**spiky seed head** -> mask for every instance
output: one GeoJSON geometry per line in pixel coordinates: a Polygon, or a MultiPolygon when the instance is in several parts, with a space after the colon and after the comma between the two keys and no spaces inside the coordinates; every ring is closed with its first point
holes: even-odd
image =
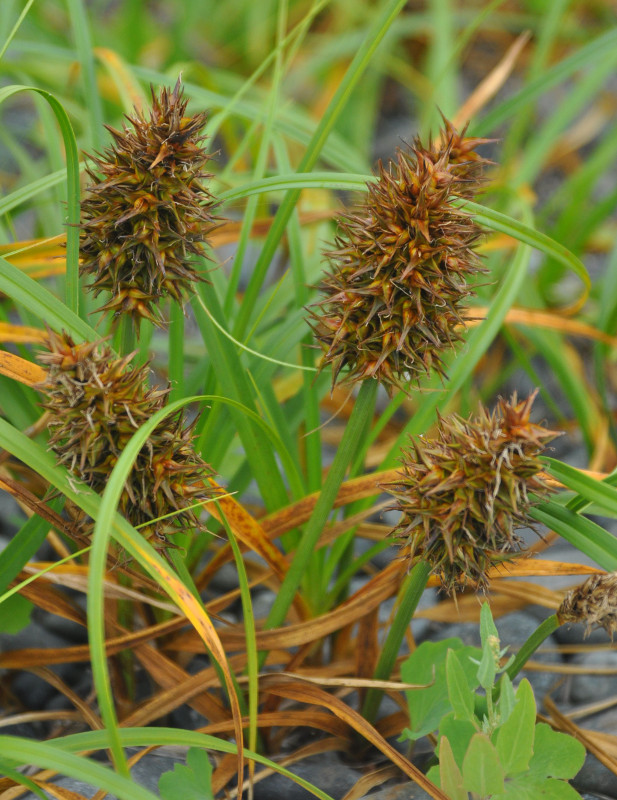
{"type": "Polygon", "coordinates": [[[592,575],[584,583],[568,592],[557,612],[557,616],[560,623],[583,623],[586,627],[584,637],[588,636],[594,627],[603,627],[612,640],[617,628],[617,572],[598,575],[592,575]]]}
{"type": "Polygon", "coordinates": [[[474,249],[482,230],[466,210],[454,203],[457,198],[470,199],[480,190],[482,168],[488,162],[473,151],[475,147],[488,140],[465,138],[446,120],[438,142],[426,148],[417,138],[412,146],[397,150],[396,160],[386,166],[379,162],[376,182],[367,185],[367,198],[354,212],[340,215],[334,248],[325,253],[330,266],[318,287],[323,297],[310,311],[309,323],[325,352],[323,363],[333,364],[333,379],[351,383],[375,377],[391,392],[396,387],[405,389],[433,370],[444,376],[443,353],[461,338],[464,303],[472,292],[469,281],[484,270],[474,249]]]}
{"type": "Polygon", "coordinates": [[[482,405],[477,416],[464,419],[457,414],[438,419],[436,438],[412,438],[410,447],[404,451],[399,479],[382,487],[396,498],[395,509],[403,513],[392,534],[401,541],[405,558],[426,560],[449,593],[470,584],[486,589],[488,568],[515,557],[522,549],[522,541],[515,531],[522,526],[530,526],[529,507],[551,490],[540,472],[543,466],[539,457],[547,443],[559,434],[529,421],[535,393],[520,402],[515,395],[509,400],[500,399],[497,408],[490,414],[482,405]]]}
{"type": "MultiPolygon", "coordinates": [[[[45,381],[37,387],[47,397],[44,406],[49,412],[50,447],[59,462],[98,493],[102,492],[120,455],[136,430],[166,404],[169,389],[148,388],[149,366],[131,366],[135,353],[119,359],[104,341],[77,343],[66,333],[60,334],[48,331],[47,351],[40,354],[39,361],[48,368],[45,381]]],[[[193,449],[193,425],[188,424],[181,410],[167,417],[157,426],[139,454],[122,492],[118,510],[135,526],[144,526],[140,532],[161,549],[169,544],[168,536],[181,530],[201,528],[197,512],[187,506],[214,495],[207,482],[213,471],[193,449]],[[173,513],[172,517],[156,522],[158,518],[173,513]]],[[[88,533],[93,523],[77,510],[73,511],[88,533]]]]}
{"type": "Polygon", "coordinates": [[[105,290],[112,296],[99,310],[112,312],[112,324],[116,325],[122,315],[129,315],[139,332],[139,319],[144,318],[158,325],[163,324],[159,306],[167,297],[182,302],[193,282],[205,280],[191,263],[191,256],[203,253],[203,244],[219,222],[212,212],[218,203],[203,183],[212,176],[203,169],[210,156],[204,151],[202,131],[206,121],[205,112],[186,117],[187,102],[179,80],[172,92],[164,87],[157,96],[151,88],[152,105],[147,115],[136,108],[127,118],[130,125],[119,131],[107,126],[113,137],[113,145],[92,159],[94,167],[87,170],[92,182],[83,199],[80,244],[81,272],[92,279],[90,286],[96,296],[105,290]]]}

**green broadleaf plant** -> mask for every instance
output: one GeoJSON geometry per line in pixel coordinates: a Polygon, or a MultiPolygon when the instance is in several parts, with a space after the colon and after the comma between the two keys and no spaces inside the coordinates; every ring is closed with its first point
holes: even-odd
{"type": "Polygon", "coordinates": [[[582,765],[585,753],[583,746],[569,735],[553,731],[546,723],[536,723],[536,705],[531,685],[523,678],[515,692],[506,670],[510,663],[502,664],[503,654],[489,607],[485,602],[481,612],[482,649],[464,647],[458,638],[438,643],[425,642],[402,664],[402,676],[434,674],[433,684],[427,688],[407,692],[412,729],[405,732],[411,740],[437,730],[439,762],[429,770],[428,777],[454,800],[514,800],[518,798],[558,797],[575,798],[580,797],[566,781],[575,776],[582,765]]]}

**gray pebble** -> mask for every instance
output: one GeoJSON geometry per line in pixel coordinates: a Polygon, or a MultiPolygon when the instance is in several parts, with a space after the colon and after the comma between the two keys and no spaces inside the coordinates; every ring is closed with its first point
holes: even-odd
{"type": "Polygon", "coordinates": [[[580,666],[595,668],[607,668],[614,669],[615,673],[611,675],[591,674],[578,674],[571,676],[570,691],[571,702],[584,704],[606,699],[617,694],[617,651],[594,651],[587,653],[581,653],[573,655],[570,663],[580,666]]]}
{"type": "MultiPolygon", "coordinates": [[[[362,775],[358,771],[345,764],[333,753],[327,753],[307,758],[289,767],[290,771],[316,785],[334,798],[342,798],[355,784],[362,775]]],[[[315,796],[286,777],[277,773],[256,784],[254,796],[255,800],[311,800],[315,796]]]]}

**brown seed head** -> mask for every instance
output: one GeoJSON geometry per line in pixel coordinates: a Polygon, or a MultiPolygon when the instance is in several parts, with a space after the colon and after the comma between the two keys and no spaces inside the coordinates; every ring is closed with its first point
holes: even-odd
{"type": "Polygon", "coordinates": [[[584,623],[586,627],[584,636],[588,636],[595,626],[604,628],[612,640],[617,628],[617,572],[600,575],[592,575],[584,583],[568,592],[557,612],[557,616],[561,624],[568,623],[584,623]]]}
{"type": "MultiPolygon", "coordinates": [[[[49,413],[50,447],[59,462],[98,493],[102,492],[120,455],[135,431],[165,405],[168,391],[148,388],[149,366],[131,367],[134,353],[119,360],[103,341],[77,344],[67,333],[48,332],[48,351],[39,355],[40,362],[48,367],[46,380],[37,387],[46,397],[45,407],[49,413]]],[[[158,547],[168,545],[167,536],[180,530],[202,527],[197,512],[186,507],[213,495],[206,481],[213,471],[192,448],[193,426],[186,423],[183,411],[171,415],[158,425],[138,456],[120,499],[119,510],[134,526],[145,525],[140,531],[158,547]],[[180,511],[170,518],[155,522],[158,517],[180,511]]],[[[88,531],[93,525],[76,509],[75,515],[88,531]]]]}
{"type": "Polygon", "coordinates": [[[205,280],[191,263],[191,255],[202,253],[203,244],[218,222],[211,213],[217,202],[202,183],[212,176],[203,169],[210,157],[202,147],[204,138],[201,133],[207,119],[204,113],[186,117],[186,104],[179,79],[174,90],[162,89],[158,96],[152,91],[152,105],[148,116],[137,110],[127,118],[131,126],[119,131],[107,126],[115,141],[101,156],[92,158],[95,168],[87,171],[93,182],[86,192],[82,205],[80,252],[82,274],[94,278],[90,286],[96,297],[102,291],[111,292],[111,299],[99,310],[112,311],[114,325],[124,313],[130,315],[139,331],[139,319],[145,318],[158,325],[163,322],[157,307],[167,297],[182,301],[193,282],[205,280]]]}
{"type": "Polygon", "coordinates": [[[465,324],[461,311],[472,290],[467,282],[483,269],[474,249],[482,231],[467,211],[453,204],[456,198],[471,198],[480,190],[482,166],[488,162],[474,152],[474,148],[486,140],[464,138],[446,121],[438,143],[426,149],[417,138],[412,147],[397,151],[396,161],[385,167],[379,162],[376,182],[367,185],[368,197],[353,213],[340,215],[334,249],[326,253],[330,268],[318,288],[324,296],[316,305],[309,322],[325,352],[324,361],[333,365],[333,384],[340,376],[348,383],[375,377],[391,391],[396,387],[405,389],[433,370],[444,376],[442,353],[461,338],[460,329],[465,324]]]}
{"type": "Polygon", "coordinates": [[[515,532],[520,526],[529,526],[528,510],[533,502],[531,493],[541,498],[548,493],[549,487],[540,473],[542,466],[539,456],[547,443],[559,434],[530,422],[529,417],[535,393],[520,403],[515,394],[510,401],[500,399],[496,410],[492,413],[481,407],[477,416],[466,420],[455,414],[438,420],[437,438],[412,438],[410,449],[404,450],[400,479],[382,487],[398,500],[394,508],[402,512],[401,520],[392,533],[402,541],[405,554],[410,560],[423,559],[431,565],[433,573],[439,576],[448,593],[469,583],[485,589],[489,567],[518,555],[522,544],[515,532]]]}

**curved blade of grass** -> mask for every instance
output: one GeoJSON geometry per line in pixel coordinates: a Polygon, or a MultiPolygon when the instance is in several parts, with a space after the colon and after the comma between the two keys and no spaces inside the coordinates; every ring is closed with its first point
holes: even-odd
{"type": "MultiPolygon", "coordinates": [[[[224,318],[214,287],[203,283],[196,287],[196,293],[202,297],[211,314],[206,314],[199,304],[193,300],[192,305],[218,381],[226,397],[230,398],[255,412],[252,388],[247,378],[245,366],[235,346],[215,327],[209,315],[213,315],[221,325],[224,318]]],[[[288,501],[288,493],[278,465],[274,456],[272,439],[265,435],[262,429],[232,407],[231,412],[248,461],[266,506],[270,510],[284,506],[288,501]]],[[[206,429],[214,436],[218,438],[218,431],[211,429],[206,423],[206,429]]]]}
{"type": "MultiPolygon", "coordinates": [[[[67,171],[64,167],[63,169],[53,172],[45,176],[17,189],[10,193],[0,198],[0,217],[29,200],[36,195],[56,186],[67,179],[67,171]]],[[[82,162],[79,166],[80,171],[86,167],[82,162]]]]}
{"type": "Polygon", "coordinates": [[[237,570],[243,613],[243,621],[246,638],[246,647],[249,705],[249,750],[256,750],[257,738],[259,690],[258,679],[259,667],[255,623],[248,578],[241,551],[224,513],[217,504],[235,560],[237,570]]]}
{"type": "Polygon", "coordinates": [[[0,746],[3,758],[9,759],[18,764],[33,765],[58,772],[77,780],[81,780],[98,789],[102,789],[109,793],[113,792],[121,800],[159,800],[156,795],[138,784],[129,776],[119,775],[110,769],[91,759],[64,751],[47,742],[39,742],[18,737],[0,736],[0,746]]]}
{"type": "Polygon", "coordinates": [[[57,331],[65,330],[79,341],[95,341],[101,337],[84,321],[73,311],[61,302],[49,291],[6,260],[0,256],[0,292],[4,293],[16,303],[21,305],[40,319],[45,321],[50,327],[57,331]]]}
{"type": "MultiPolygon", "coordinates": [[[[298,167],[298,172],[309,172],[317,161],[325,143],[352,92],[368,65],[372,56],[401,10],[405,5],[406,0],[389,0],[375,17],[363,42],[351,63],[317,126],[298,167]]],[[[237,338],[243,338],[249,325],[253,307],[258,295],[273,257],[280,242],[300,194],[297,189],[287,193],[276,214],[255,266],[244,296],[234,329],[234,333],[237,338]]]]}
{"type": "Polygon", "coordinates": [[[546,525],[591,558],[604,569],[610,572],[617,570],[617,539],[612,535],[595,523],[554,502],[548,502],[530,509],[529,513],[532,518],[546,525]]]}
{"type": "Polygon", "coordinates": [[[197,295],[195,299],[203,309],[210,319],[213,325],[229,340],[240,349],[259,359],[269,362],[273,364],[303,371],[318,372],[316,367],[296,364],[275,359],[258,352],[250,348],[236,339],[214,318],[201,298],[197,295]]]}
{"type": "Polygon", "coordinates": [[[43,800],[47,800],[47,796],[43,792],[31,779],[9,766],[4,761],[0,760],[0,774],[12,779],[17,785],[22,785],[30,790],[35,795],[43,800]]]}
{"type": "Polygon", "coordinates": [[[58,489],[96,521],[93,539],[88,597],[89,617],[88,621],[94,680],[101,709],[101,716],[109,730],[114,761],[120,774],[128,775],[128,769],[118,735],[118,729],[108,679],[104,641],[102,603],[102,584],[107,542],[112,533],[117,542],[132,555],[184,612],[216,659],[224,672],[235,724],[237,740],[241,741],[242,733],[240,712],[225,654],[215,629],[201,605],[170,570],[164,560],[134,528],[116,512],[117,502],[134,459],[153,429],[166,416],[195,399],[187,398],[162,409],[137,431],[118,460],[102,498],[82,483],[73,478],[67,470],[56,465],[51,454],[0,418],[0,446],[17,456],[58,489]]]}
{"type": "MultiPolygon", "coordinates": [[[[119,734],[124,747],[146,747],[159,746],[198,747],[213,751],[232,754],[237,752],[236,744],[210,735],[187,730],[160,727],[162,728],[121,728],[119,734]]],[[[61,737],[44,744],[55,752],[62,751],[69,753],[91,750],[106,749],[109,745],[109,738],[105,729],[61,737]]],[[[244,750],[245,757],[270,768],[293,781],[322,800],[334,800],[329,795],[270,759],[248,750],[244,750]]],[[[0,751],[2,747],[23,744],[24,740],[17,737],[0,736],[0,751]]]]}
{"type": "MultiPolygon", "coordinates": [[[[471,201],[460,201],[460,205],[473,214],[478,223],[489,229],[505,234],[535,248],[569,268],[581,279],[585,288],[585,295],[579,302],[583,303],[592,284],[587,271],[581,260],[557,241],[527,224],[507,215],[471,201]]],[[[365,190],[368,183],[376,181],[377,177],[357,174],[322,172],[275,176],[252,182],[220,194],[222,202],[235,200],[255,194],[286,190],[295,192],[303,188],[326,188],[342,190],[365,190]]]]}
{"type": "Polygon", "coordinates": [[[617,517],[617,489],[606,482],[597,480],[570,466],[550,457],[542,457],[542,461],[547,465],[549,473],[567,487],[575,491],[582,498],[589,502],[593,503],[617,517]]]}
{"type": "Polygon", "coordinates": [[[79,176],[79,161],[76,140],[70,121],[63,107],[51,93],[39,88],[19,85],[13,85],[0,89],[0,103],[13,96],[25,92],[33,92],[39,95],[48,102],[58,122],[61,131],[66,153],[67,205],[66,284],[66,301],[69,308],[74,314],[79,315],[79,274],[78,270],[79,248],[80,195],[79,176]]]}
{"type": "Polygon", "coordinates": [[[32,5],[35,0],[28,0],[17,20],[7,37],[0,51],[0,60],[4,57],[5,53],[15,36],[32,5]]]}

